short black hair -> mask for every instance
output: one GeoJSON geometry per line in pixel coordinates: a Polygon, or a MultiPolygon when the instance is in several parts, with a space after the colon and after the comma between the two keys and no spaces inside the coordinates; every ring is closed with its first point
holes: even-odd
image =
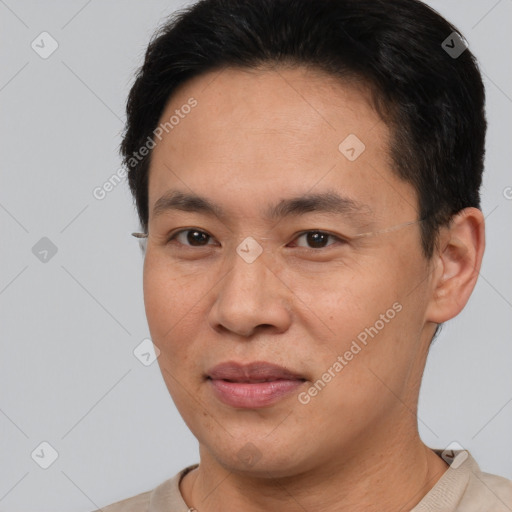
{"type": "Polygon", "coordinates": [[[434,10],[418,0],[201,0],[194,4],[175,12],[153,36],[127,101],[127,123],[121,146],[123,161],[128,168],[128,179],[143,230],[148,229],[148,178],[151,156],[133,158],[151,137],[170,98],[179,85],[205,72],[229,68],[256,69],[262,66],[302,66],[324,72],[346,81],[356,80],[370,89],[373,105],[390,130],[391,136],[389,155],[393,170],[400,177],[413,185],[418,197],[418,218],[425,219],[421,224],[423,252],[428,259],[432,256],[439,228],[448,222],[454,214],[467,207],[479,207],[487,124],[485,116],[485,90],[475,57],[467,48],[458,56],[448,49],[463,49],[464,40],[457,29],[434,10]]]}

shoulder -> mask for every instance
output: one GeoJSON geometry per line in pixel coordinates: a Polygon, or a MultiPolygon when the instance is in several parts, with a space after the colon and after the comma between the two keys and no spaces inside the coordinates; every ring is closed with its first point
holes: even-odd
{"type": "Polygon", "coordinates": [[[148,491],[126,499],[114,503],[94,511],[95,512],[147,512],[149,509],[149,505],[151,497],[152,491],[148,491]]]}
{"type": "Polygon", "coordinates": [[[512,481],[500,476],[483,472],[477,469],[471,473],[469,482],[464,495],[461,505],[468,505],[477,506],[479,511],[500,512],[510,512],[512,509],[512,481]]]}
{"type": "Polygon", "coordinates": [[[411,512],[431,512],[435,511],[452,512],[512,512],[512,481],[502,477],[482,472],[476,462],[467,450],[450,450],[449,455],[446,450],[433,450],[448,463],[449,467],[430,491],[411,512]]]}
{"type": "Polygon", "coordinates": [[[187,507],[180,492],[179,483],[181,479],[184,475],[198,466],[198,464],[193,464],[181,470],[171,478],[163,482],[155,488],[151,490],[111,504],[98,509],[92,512],[172,512],[175,510],[185,510],[189,507],[187,507]]]}

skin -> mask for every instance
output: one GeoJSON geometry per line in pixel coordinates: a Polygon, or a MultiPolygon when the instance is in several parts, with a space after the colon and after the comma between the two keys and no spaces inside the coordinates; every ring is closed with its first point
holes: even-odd
{"type": "Polygon", "coordinates": [[[475,286],[484,248],[484,225],[481,211],[468,207],[440,232],[437,250],[429,261],[422,252],[418,223],[368,237],[350,238],[356,233],[375,232],[417,219],[417,198],[413,187],[393,174],[387,151],[391,132],[373,109],[361,84],[343,83],[313,70],[280,67],[252,70],[226,69],[205,74],[183,84],[170,99],[161,118],[164,122],[192,96],[199,104],[158,142],[152,153],[149,180],[149,228],[144,267],[144,299],[151,337],[161,352],[158,359],[164,380],[177,408],[200,445],[200,467],[184,476],[179,486],[185,501],[200,512],[285,510],[290,511],[392,511],[412,509],[442,476],[448,465],[421,442],[417,427],[417,400],[428,348],[436,326],[460,313],[475,286]],[[300,403],[295,392],[270,407],[243,410],[225,405],[214,396],[205,375],[210,368],[223,361],[269,361],[299,373],[307,379],[299,391],[306,391],[346,351],[360,332],[374,324],[396,302],[403,308],[307,405],[300,403]],[[314,212],[270,222],[261,215],[266,206],[292,196],[329,190],[366,204],[371,214],[347,220],[347,216],[314,212]],[[157,200],[169,190],[192,191],[222,206],[227,216],[221,219],[195,212],[168,211],[157,216],[151,212],[157,200]],[[264,252],[250,265],[237,254],[236,248],[247,235],[258,241],[264,252]],[[367,147],[355,161],[349,161],[337,148],[349,134],[355,134],[367,147]],[[330,238],[320,249],[311,246],[300,232],[318,229],[349,239],[345,244],[330,238]],[[191,245],[185,233],[169,243],[168,238],[180,228],[197,228],[211,236],[205,247],[191,245]],[[256,463],[249,463],[238,455],[249,451],[256,463]]]}

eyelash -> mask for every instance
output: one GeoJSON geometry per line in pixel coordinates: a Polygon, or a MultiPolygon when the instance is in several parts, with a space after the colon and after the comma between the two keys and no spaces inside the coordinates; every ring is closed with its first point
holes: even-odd
{"type": "MultiPolygon", "coordinates": [[[[328,232],[321,230],[307,230],[297,234],[294,240],[310,233],[315,233],[325,235],[336,240],[336,241],[341,243],[342,245],[348,243],[347,240],[328,232]]],[[[183,229],[172,234],[166,243],[170,243],[174,241],[178,235],[191,231],[196,231],[199,233],[207,235],[209,239],[214,238],[205,231],[195,228],[186,228],[188,229],[183,229]]],[[[323,249],[326,249],[335,244],[328,244],[327,246],[319,248],[304,247],[298,246],[303,250],[309,251],[318,252],[323,249]]],[[[193,246],[179,243],[179,244],[192,249],[203,248],[208,247],[209,244],[202,246],[193,246]]]]}

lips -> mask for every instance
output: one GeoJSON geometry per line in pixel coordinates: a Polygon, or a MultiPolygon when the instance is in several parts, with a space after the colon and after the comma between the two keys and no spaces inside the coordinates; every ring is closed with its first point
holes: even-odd
{"type": "Polygon", "coordinates": [[[283,367],[262,361],[254,362],[244,365],[232,361],[223,363],[217,365],[207,372],[207,378],[214,380],[223,380],[232,382],[249,383],[267,382],[279,380],[306,380],[304,377],[283,367]]]}
{"type": "Polygon", "coordinates": [[[225,404],[235,408],[255,409],[265,407],[269,407],[288,397],[299,390],[306,380],[303,376],[280,366],[265,362],[259,361],[244,365],[233,362],[221,363],[210,370],[206,377],[214,396],[225,404]]]}

